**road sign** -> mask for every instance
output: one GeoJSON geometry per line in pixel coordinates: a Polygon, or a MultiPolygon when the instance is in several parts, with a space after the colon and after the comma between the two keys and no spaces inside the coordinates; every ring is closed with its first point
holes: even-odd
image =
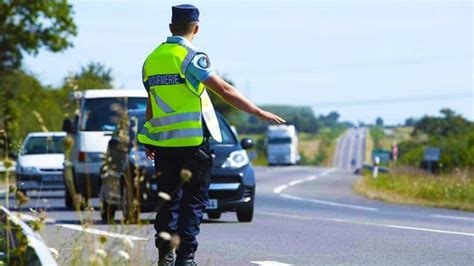
{"type": "Polygon", "coordinates": [[[398,159],[398,144],[396,143],[395,142],[392,146],[392,159],[393,161],[397,161],[398,159]]]}
{"type": "Polygon", "coordinates": [[[391,151],[384,150],[378,149],[374,149],[372,152],[372,160],[374,161],[375,158],[378,157],[380,161],[380,163],[387,163],[390,161],[390,157],[391,151]]]}
{"type": "Polygon", "coordinates": [[[427,161],[439,161],[440,159],[440,155],[441,151],[440,148],[434,147],[426,147],[424,151],[424,160],[427,161]]]}

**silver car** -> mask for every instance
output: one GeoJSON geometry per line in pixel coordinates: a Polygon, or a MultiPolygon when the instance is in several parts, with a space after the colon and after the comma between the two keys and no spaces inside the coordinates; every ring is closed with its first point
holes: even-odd
{"type": "Polygon", "coordinates": [[[17,188],[25,194],[29,190],[62,190],[65,188],[63,179],[64,157],[63,140],[67,133],[61,132],[36,132],[28,134],[25,139],[21,148],[17,161],[15,173],[16,177],[17,188]]]}

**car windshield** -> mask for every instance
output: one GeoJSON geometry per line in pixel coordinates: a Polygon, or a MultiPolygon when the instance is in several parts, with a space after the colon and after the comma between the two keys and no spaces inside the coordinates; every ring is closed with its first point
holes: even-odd
{"type": "Polygon", "coordinates": [[[293,140],[289,137],[285,137],[281,138],[269,138],[268,143],[271,144],[290,144],[292,141],[293,140]]]}
{"type": "Polygon", "coordinates": [[[23,155],[42,154],[59,154],[64,153],[63,145],[63,141],[64,137],[60,136],[40,136],[36,137],[29,137],[23,147],[21,154],[23,155]]]}
{"type": "Polygon", "coordinates": [[[212,146],[213,145],[220,144],[236,144],[237,142],[235,137],[230,127],[226,121],[220,116],[218,116],[218,120],[221,132],[222,138],[222,142],[219,143],[214,140],[211,141],[212,146]]]}
{"type": "Polygon", "coordinates": [[[96,99],[89,99],[85,101],[83,108],[81,126],[81,130],[86,131],[114,131],[118,122],[120,117],[121,109],[125,107],[129,109],[145,109],[147,98],[98,98],[96,99]]]}

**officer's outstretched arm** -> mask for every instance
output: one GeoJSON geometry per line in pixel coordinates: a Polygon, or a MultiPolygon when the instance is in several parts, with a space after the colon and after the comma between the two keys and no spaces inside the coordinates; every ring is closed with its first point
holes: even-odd
{"type": "Polygon", "coordinates": [[[243,111],[257,116],[268,121],[278,123],[278,124],[287,122],[284,119],[270,112],[265,111],[261,109],[255,105],[239,92],[231,85],[224,80],[218,75],[213,75],[208,79],[203,82],[205,85],[219,95],[222,99],[236,108],[243,111]]]}

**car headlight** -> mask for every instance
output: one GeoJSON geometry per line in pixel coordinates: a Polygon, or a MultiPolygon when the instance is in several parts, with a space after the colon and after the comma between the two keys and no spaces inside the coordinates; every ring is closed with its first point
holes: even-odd
{"type": "Polygon", "coordinates": [[[36,167],[21,167],[19,168],[21,173],[26,174],[36,174],[40,172],[38,168],[36,167]]]}
{"type": "Polygon", "coordinates": [[[249,163],[249,159],[245,150],[240,150],[238,151],[231,152],[229,156],[224,163],[223,163],[221,167],[224,168],[239,168],[244,166],[248,164],[249,163]]]}
{"type": "Polygon", "coordinates": [[[135,164],[141,165],[143,166],[154,165],[154,160],[152,160],[148,159],[145,153],[146,152],[138,151],[134,151],[132,150],[129,155],[130,161],[130,163],[135,164]]]}

